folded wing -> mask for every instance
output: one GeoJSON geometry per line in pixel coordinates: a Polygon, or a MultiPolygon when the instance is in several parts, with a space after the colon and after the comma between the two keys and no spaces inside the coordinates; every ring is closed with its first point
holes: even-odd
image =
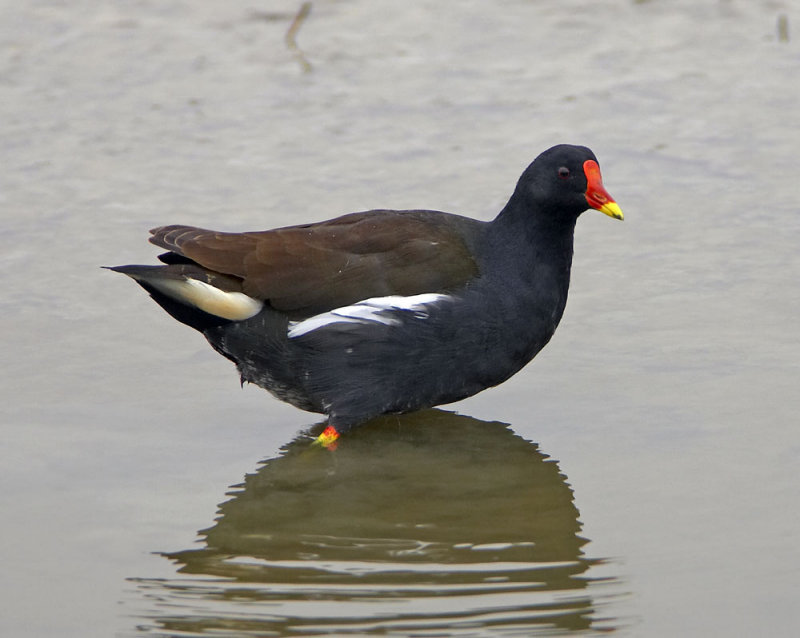
{"type": "Polygon", "coordinates": [[[150,241],[174,254],[166,257],[163,261],[175,261],[175,254],[212,271],[242,278],[242,293],[268,302],[276,309],[292,314],[305,315],[329,310],[367,298],[394,295],[406,296],[457,289],[478,274],[478,269],[450,216],[426,211],[368,211],[347,215],[325,222],[259,232],[227,233],[186,226],[166,226],[153,229],[150,241]]]}

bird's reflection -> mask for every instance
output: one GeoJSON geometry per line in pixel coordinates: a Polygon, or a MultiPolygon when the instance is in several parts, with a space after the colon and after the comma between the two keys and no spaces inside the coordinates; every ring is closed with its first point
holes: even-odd
{"type": "Polygon", "coordinates": [[[590,628],[595,613],[584,573],[593,562],[583,556],[578,513],[571,490],[555,462],[501,423],[490,423],[436,409],[399,417],[385,417],[347,434],[336,451],[311,445],[312,434],[300,436],[233,488],[214,525],[201,532],[202,547],[165,555],[180,565],[176,581],[138,581],[149,600],[158,601],[150,616],[155,633],[164,630],[201,634],[229,630],[242,634],[360,634],[406,632],[482,635],[519,629],[524,636],[538,630],[590,628]]]}

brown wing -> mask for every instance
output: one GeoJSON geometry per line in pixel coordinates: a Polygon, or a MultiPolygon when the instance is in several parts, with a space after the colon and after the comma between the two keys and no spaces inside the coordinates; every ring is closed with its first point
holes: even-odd
{"type": "Polygon", "coordinates": [[[243,278],[242,288],[246,294],[269,301],[278,310],[315,312],[327,310],[370,297],[393,295],[410,295],[458,288],[478,273],[478,269],[453,220],[469,220],[431,211],[368,211],[343,216],[326,222],[260,232],[226,233],[185,226],[168,226],[152,229],[151,242],[189,259],[210,270],[243,278]]]}

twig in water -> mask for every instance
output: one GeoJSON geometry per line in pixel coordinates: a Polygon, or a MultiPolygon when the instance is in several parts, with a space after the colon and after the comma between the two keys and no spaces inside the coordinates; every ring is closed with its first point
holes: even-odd
{"type": "Polygon", "coordinates": [[[777,24],[778,40],[782,42],[789,42],[789,31],[788,16],[784,14],[780,14],[778,18],[777,24]]]}
{"type": "Polygon", "coordinates": [[[287,46],[294,54],[301,66],[304,72],[309,72],[313,69],[305,56],[298,46],[295,37],[300,28],[310,13],[312,6],[312,2],[306,1],[301,6],[285,35],[285,41],[287,46]]]}

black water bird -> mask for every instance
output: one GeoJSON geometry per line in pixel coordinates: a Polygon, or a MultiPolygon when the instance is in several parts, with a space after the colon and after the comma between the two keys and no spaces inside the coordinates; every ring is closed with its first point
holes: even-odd
{"type": "Polygon", "coordinates": [[[242,382],[254,383],[299,408],[328,415],[329,427],[321,440],[329,442],[348,429],[381,414],[408,412],[457,401],[505,381],[531,360],[551,338],[564,312],[568,292],[576,219],[590,207],[621,220],[622,211],[604,188],[596,158],[589,148],[560,144],[539,155],[521,176],[507,204],[493,221],[485,222],[453,214],[427,210],[374,210],[349,214],[324,222],[257,232],[229,233],[179,225],[154,228],[149,242],[167,250],[160,266],[129,265],[111,268],[135,279],[171,316],[203,333],[214,348],[237,365],[242,382]]]}

